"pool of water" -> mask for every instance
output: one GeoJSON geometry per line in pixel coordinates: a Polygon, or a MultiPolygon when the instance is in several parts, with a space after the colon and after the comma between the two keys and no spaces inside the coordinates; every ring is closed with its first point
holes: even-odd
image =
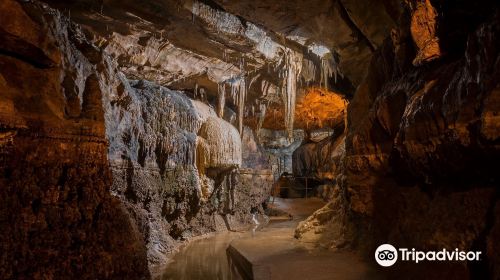
{"type": "Polygon", "coordinates": [[[212,280],[240,280],[241,278],[237,272],[235,267],[229,262],[226,252],[227,247],[234,239],[250,235],[250,233],[230,232],[223,232],[207,238],[196,240],[190,243],[174,256],[159,279],[164,280],[191,280],[195,279],[212,280]]]}
{"type": "MultiPolygon", "coordinates": [[[[277,199],[274,207],[284,210],[295,217],[291,220],[287,220],[270,221],[259,216],[259,225],[254,228],[250,228],[248,232],[222,232],[206,238],[196,240],[191,242],[174,255],[170,262],[163,271],[160,277],[155,279],[169,280],[242,280],[235,266],[231,263],[226,251],[232,241],[236,239],[247,237],[253,237],[263,230],[286,228],[294,229],[298,223],[324,204],[323,200],[317,199],[277,199]]],[[[289,234],[293,237],[293,229],[289,234]]]]}

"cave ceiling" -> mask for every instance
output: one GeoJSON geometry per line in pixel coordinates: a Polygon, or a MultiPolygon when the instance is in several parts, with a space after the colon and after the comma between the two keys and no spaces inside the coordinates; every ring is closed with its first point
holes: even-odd
{"type": "MultiPolygon", "coordinates": [[[[380,46],[394,25],[400,12],[400,1],[392,0],[362,1],[350,0],[299,0],[295,1],[279,0],[274,1],[258,0],[247,1],[211,0],[200,1],[182,0],[86,0],[66,1],[48,0],[49,4],[59,9],[80,25],[93,41],[117,60],[121,70],[130,79],[146,79],[173,89],[184,90],[195,98],[202,91],[208,101],[215,100],[221,88],[229,94],[227,106],[237,112],[238,98],[234,93],[235,81],[243,77],[246,82],[245,111],[259,111],[264,103],[270,107],[283,108],[281,114],[287,115],[286,102],[280,93],[285,87],[284,76],[289,75],[286,69],[292,63],[285,57],[294,54],[296,66],[297,97],[290,101],[299,100],[309,86],[333,87],[337,93],[346,95],[362,81],[372,53],[380,46]]],[[[267,117],[267,127],[273,127],[267,117]]]]}

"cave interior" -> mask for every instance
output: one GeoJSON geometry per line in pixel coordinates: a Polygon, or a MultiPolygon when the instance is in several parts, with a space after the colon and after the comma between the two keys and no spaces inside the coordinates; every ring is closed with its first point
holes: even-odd
{"type": "Polygon", "coordinates": [[[0,0],[0,279],[429,279],[500,279],[500,2],[492,0],[150,0],[0,0]],[[381,243],[424,252],[445,250],[480,253],[477,259],[406,261],[401,251],[396,263],[385,268],[377,257],[381,243]]]}

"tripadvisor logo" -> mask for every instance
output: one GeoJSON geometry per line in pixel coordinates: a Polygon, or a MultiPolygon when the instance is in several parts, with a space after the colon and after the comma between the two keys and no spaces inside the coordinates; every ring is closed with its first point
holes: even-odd
{"type": "Polygon", "coordinates": [[[375,259],[379,265],[386,267],[391,266],[397,261],[398,257],[398,253],[396,249],[396,248],[389,244],[384,244],[379,246],[375,252],[375,259]]]}
{"type": "Polygon", "coordinates": [[[460,251],[459,249],[451,250],[444,249],[437,251],[418,251],[414,249],[401,248],[397,249],[393,246],[389,244],[383,244],[378,247],[375,252],[375,259],[379,265],[386,267],[392,266],[397,262],[398,258],[402,261],[408,261],[418,263],[422,261],[479,261],[480,259],[481,251],[460,251]]]}

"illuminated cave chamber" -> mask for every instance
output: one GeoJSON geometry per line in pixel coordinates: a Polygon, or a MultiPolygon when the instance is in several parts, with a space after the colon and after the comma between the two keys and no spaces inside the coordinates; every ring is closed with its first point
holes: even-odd
{"type": "Polygon", "coordinates": [[[499,10],[497,1],[386,0],[370,1],[341,0],[323,1],[125,0],[27,1],[5,0],[0,2],[0,226],[0,279],[150,279],[172,258],[172,253],[194,238],[213,232],[241,231],[269,210],[270,197],[297,200],[313,197],[325,204],[293,229],[294,242],[356,253],[370,267],[374,249],[383,242],[424,251],[443,248],[482,251],[485,258],[478,262],[428,263],[395,266],[393,270],[374,271],[392,280],[403,270],[416,279],[496,279],[500,277],[500,234],[499,173],[500,105],[499,10]]]}

